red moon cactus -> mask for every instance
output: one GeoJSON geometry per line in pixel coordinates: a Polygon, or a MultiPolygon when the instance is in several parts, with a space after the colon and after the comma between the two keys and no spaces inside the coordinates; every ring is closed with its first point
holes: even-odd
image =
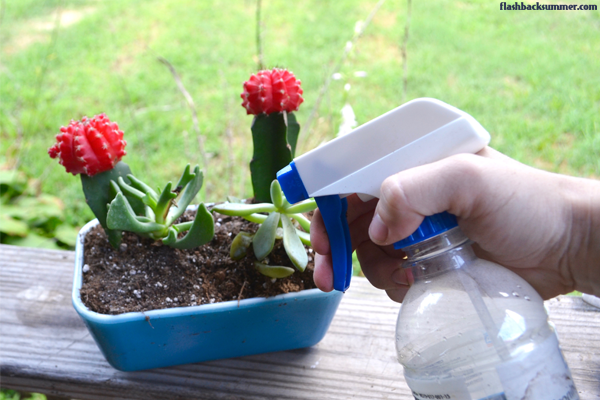
{"type": "Polygon", "coordinates": [[[293,73],[285,69],[274,68],[273,70],[264,70],[252,75],[249,80],[244,83],[244,91],[241,95],[243,101],[242,106],[247,109],[247,114],[259,115],[263,113],[268,115],[272,113],[285,111],[289,113],[298,110],[299,105],[305,100],[302,97],[303,89],[300,87],[301,81],[295,78],[293,73]]]}
{"type": "Polygon", "coordinates": [[[48,149],[48,153],[51,158],[59,158],[59,164],[63,165],[72,175],[85,174],[91,177],[98,173],[113,169],[125,154],[126,142],[123,138],[123,133],[118,127],[117,123],[111,122],[104,113],[91,118],[83,117],[81,121],[72,120],[67,127],[61,127],[60,132],[56,137],[57,143],[48,149]]]}

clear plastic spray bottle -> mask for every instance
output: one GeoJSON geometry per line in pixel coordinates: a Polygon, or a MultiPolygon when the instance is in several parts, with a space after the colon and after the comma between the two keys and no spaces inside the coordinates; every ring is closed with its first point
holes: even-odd
{"type": "Polygon", "coordinates": [[[396,345],[398,361],[403,365],[406,381],[416,400],[442,399],[447,400],[572,400],[579,399],[571,374],[560,350],[555,330],[549,325],[542,298],[525,280],[509,270],[494,263],[476,258],[469,240],[458,227],[455,217],[446,212],[427,218],[415,233],[395,246],[405,251],[407,258],[403,265],[415,279],[402,304],[396,327],[396,345]]]}

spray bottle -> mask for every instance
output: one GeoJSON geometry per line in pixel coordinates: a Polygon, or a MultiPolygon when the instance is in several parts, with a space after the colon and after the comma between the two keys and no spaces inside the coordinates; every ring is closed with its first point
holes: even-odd
{"type": "MultiPolygon", "coordinates": [[[[420,227],[410,236],[393,245],[406,253],[407,259],[401,264],[415,279],[401,307],[396,330],[396,345],[398,361],[403,365],[405,378],[416,399],[475,400],[579,400],[571,375],[560,350],[555,332],[549,324],[541,297],[525,280],[501,266],[478,258],[474,255],[470,241],[461,231],[454,216],[445,212],[426,217],[420,227]]],[[[489,143],[490,134],[470,115],[438,100],[423,98],[409,102],[359,127],[353,131],[299,157],[278,173],[278,179],[287,198],[292,203],[314,196],[322,214],[331,244],[335,290],[345,291],[349,288],[352,271],[352,249],[346,215],[348,194],[356,193],[364,201],[379,196],[380,185],[387,177],[402,170],[426,164],[460,153],[476,153],[489,143]]]]}

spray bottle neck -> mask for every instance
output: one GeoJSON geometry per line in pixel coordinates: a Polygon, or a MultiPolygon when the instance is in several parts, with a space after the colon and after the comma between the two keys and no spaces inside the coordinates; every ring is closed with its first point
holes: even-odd
{"type": "Polygon", "coordinates": [[[476,258],[471,247],[471,242],[457,226],[451,229],[425,240],[411,245],[402,249],[407,254],[407,260],[402,264],[403,268],[411,268],[412,273],[415,281],[433,276],[443,272],[459,268],[467,262],[476,258]]]}

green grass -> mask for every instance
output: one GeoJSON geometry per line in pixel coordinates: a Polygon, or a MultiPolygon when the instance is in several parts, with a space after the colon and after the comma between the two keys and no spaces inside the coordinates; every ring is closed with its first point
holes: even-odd
{"type": "MultiPolygon", "coordinates": [[[[124,130],[128,145],[125,160],[139,177],[162,186],[166,181],[177,179],[186,163],[198,163],[207,171],[203,199],[220,202],[227,195],[252,197],[248,166],[251,156],[250,118],[240,105],[241,84],[256,68],[255,1],[133,0],[105,1],[86,0],[44,1],[23,0],[5,2],[0,31],[0,164],[14,165],[43,181],[42,191],[60,196],[67,206],[69,222],[80,225],[93,217],[83,199],[78,178],[67,174],[46,152],[59,128],[74,118],[104,112],[124,130]],[[198,139],[193,128],[191,114],[168,69],[156,60],[158,56],[166,58],[177,70],[196,104],[209,163],[203,166],[198,139]],[[57,11],[67,23],[57,24],[57,11]]],[[[587,177],[600,177],[600,13],[596,11],[499,11],[498,2],[433,0],[413,3],[408,50],[408,90],[405,98],[436,97],[469,112],[492,133],[492,146],[520,161],[549,170],[587,177]]],[[[263,46],[266,65],[288,67],[302,80],[306,100],[297,115],[304,129],[324,82],[343,53],[346,42],[352,38],[356,21],[365,19],[377,1],[350,0],[331,2],[312,0],[293,2],[263,1],[263,46]]],[[[386,0],[342,66],[343,79],[331,82],[310,128],[301,132],[298,155],[335,136],[340,122],[339,111],[347,99],[353,106],[359,125],[399,105],[402,100],[402,68],[401,47],[406,17],[406,1],[386,0]],[[367,77],[355,78],[354,71],[366,71],[367,77]],[[352,84],[349,93],[343,89],[345,83],[352,84]]]]}

